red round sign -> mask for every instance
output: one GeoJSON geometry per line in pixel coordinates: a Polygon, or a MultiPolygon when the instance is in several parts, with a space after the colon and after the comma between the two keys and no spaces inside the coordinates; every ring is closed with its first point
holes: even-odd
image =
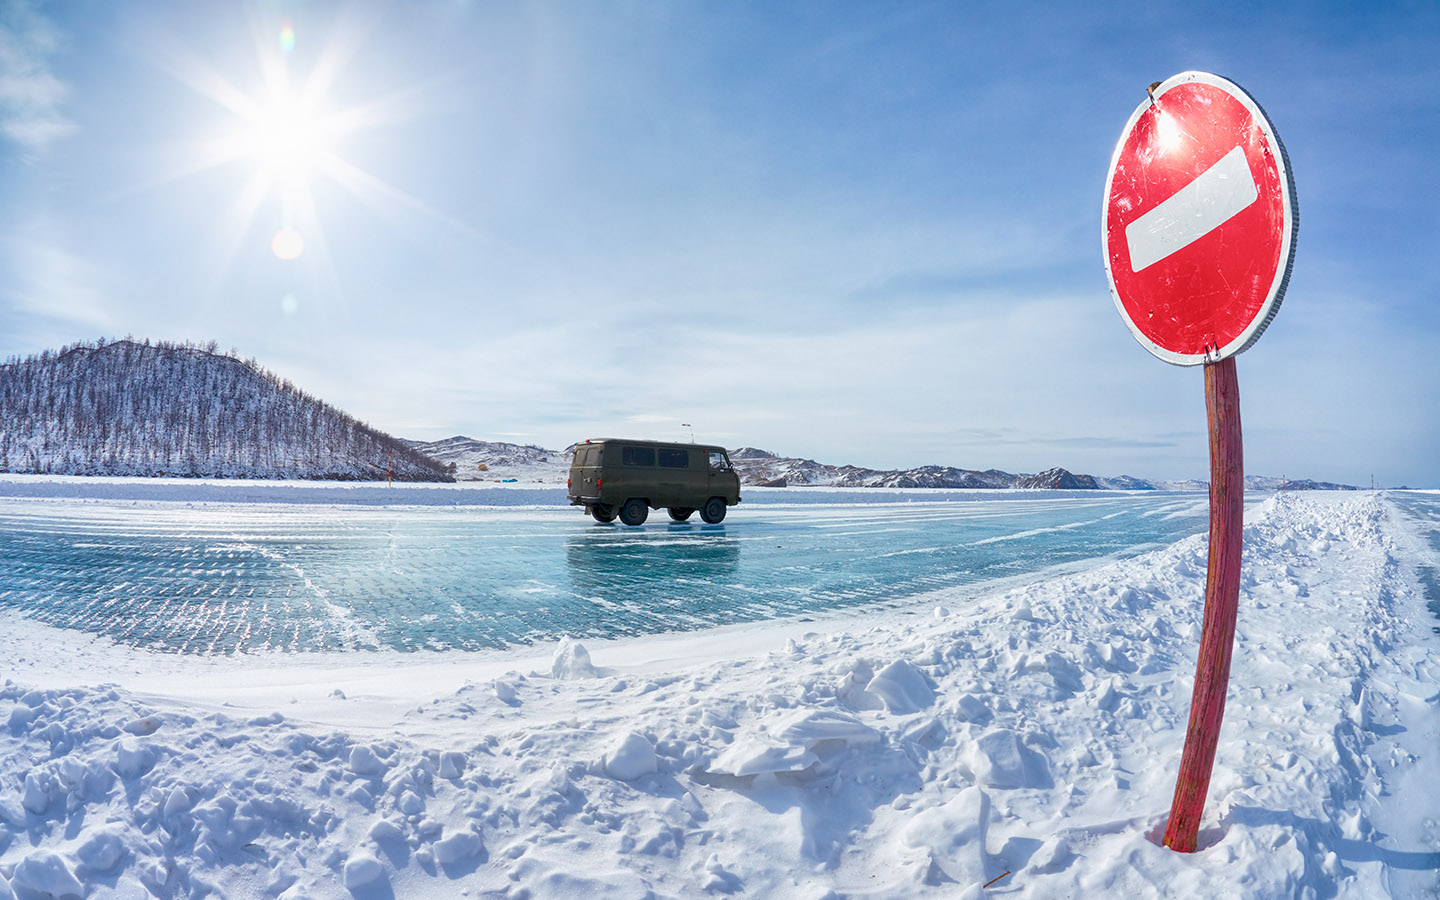
{"type": "Polygon", "coordinates": [[[1158,358],[1177,365],[1209,364],[1242,352],[1256,341],[1279,309],[1293,262],[1298,212],[1288,158],[1275,131],[1258,104],[1239,85],[1209,73],[1184,72],[1159,84],[1131,117],[1116,148],[1107,179],[1102,233],[1109,284],[1117,307],[1136,338],[1158,358]]]}

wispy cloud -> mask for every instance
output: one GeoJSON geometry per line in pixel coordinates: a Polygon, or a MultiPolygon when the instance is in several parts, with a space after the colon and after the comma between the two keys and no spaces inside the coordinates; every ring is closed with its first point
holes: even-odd
{"type": "Polygon", "coordinates": [[[0,238],[0,256],[14,276],[8,284],[0,288],[0,302],[15,309],[81,329],[83,333],[102,334],[115,328],[111,296],[104,286],[106,279],[101,271],[81,258],[52,243],[23,237],[0,238]]]}
{"type": "Polygon", "coordinates": [[[77,130],[75,124],[60,111],[69,92],[68,87],[49,70],[49,58],[57,48],[59,41],[55,27],[27,0],[0,0],[0,134],[30,153],[37,153],[77,130]]]}

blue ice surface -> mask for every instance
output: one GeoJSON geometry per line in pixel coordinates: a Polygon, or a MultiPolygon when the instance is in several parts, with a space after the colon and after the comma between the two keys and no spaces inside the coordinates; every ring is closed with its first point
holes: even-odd
{"type": "Polygon", "coordinates": [[[882,492],[826,495],[794,491],[751,495],[722,524],[674,523],[659,510],[641,528],[601,524],[566,506],[503,507],[143,502],[102,500],[0,498],[0,607],[60,627],[110,636],[127,645],[191,654],[327,651],[378,648],[402,650],[502,648],[561,637],[631,636],[785,617],[806,617],[907,600],[928,591],[1041,572],[1051,567],[1137,553],[1205,530],[1208,510],[1206,494],[1112,493],[1042,499],[964,499],[935,493],[882,492]]]}
{"type": "MultiPolygon", "coordinates": [[[[1418,565],[1416,571],[1417,578],[1424,593],[1429,610],[1440,620],[1440,495],[1396,492],[1389,495],[1392,500],[1426,538],[1435,553],[1436,565],[1418,565]]],[[[1432,630],[1440,635],[1440,625],[1432,625],[1432,630]]]]}

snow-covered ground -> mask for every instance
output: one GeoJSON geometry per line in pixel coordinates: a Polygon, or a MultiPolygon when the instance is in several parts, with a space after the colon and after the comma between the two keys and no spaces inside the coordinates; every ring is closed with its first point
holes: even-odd
{"type": "Polygon", "coordinates": [[[0,897],[242,897],[843,897],[1433,897],[1440,886],[1440,831],[1433,791],[1440,778],[1440,646],[1414,571],[1440,554],[1391,503],[1371,495],[1278,495],[1249,510],[1240,618],[1227,712],[1198,853],[1183,856],[1158,847],[1186,727],[1205,577],[1203,535],[1121,561],[956,602],[945,593],[848,619],[739,626],[694,634],[491,653],[302,655],[231,659],[158,655],[8,616],[0,626],[0,897]]]}

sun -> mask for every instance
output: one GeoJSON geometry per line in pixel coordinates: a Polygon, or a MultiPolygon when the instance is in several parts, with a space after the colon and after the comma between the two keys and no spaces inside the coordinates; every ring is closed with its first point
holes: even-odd
{"type": "Polygon", "coordinates": [[[290,98],[275,98],[270,106],[259,110],[249,133],[237,137],[240,154],[253,156],[278,176],[302,176],[308,173],[331,151],[322,119],[316,113],[290,98]]]}
{"type": "Polygon", "coordinates": [[[335,183],[373,209],[418,212],[465,232],[470,229],[343,158],[344,139],[357,132],[397,122],[414,104],[416,90],[399,90],[355,106],[337,108],[331,101],[333,88],[365,37],[353,28],[335,27],[332,38],[304,55],[305,38],[291,22],[251,22],[260,77],[259,88],[246,92],[208,63],[182,48],[171,47],[152,60],[162,69],[227,112],[226,124],[209,138],[194,143],[184,166],[159,181],[167,181],[220,167],[238,166],[247,170],[247,180],[218,225],[224,245],[222,268],[227,270],[258,230],[276,259],[289,262],[314,253],[328,267],[325,234],[313,187],[321,179],[335,183]]]}

